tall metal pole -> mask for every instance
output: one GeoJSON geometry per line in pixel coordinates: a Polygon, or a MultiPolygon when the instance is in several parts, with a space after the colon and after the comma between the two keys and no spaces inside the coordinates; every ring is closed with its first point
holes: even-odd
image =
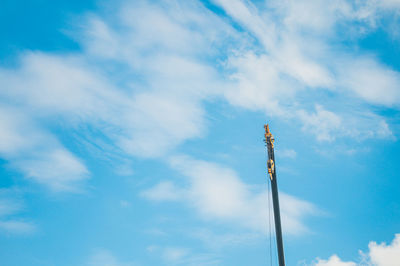
{"type": "Polygon", "coordinates": [[[275,161],[274,154],[274,138],[269,129],[269,125],[268,124],[264,126],[265,130],[265,141],[267,146],[268,154],[268,159],[267,163],[268,169],[268,173],[270,178],[272,190],[272,194],[274,215],[276,236],[278,253],[279,266],[285,266],[284,254],[282,232],[280,214],[279,201],[277,184],[276,175],[275,161]]]}

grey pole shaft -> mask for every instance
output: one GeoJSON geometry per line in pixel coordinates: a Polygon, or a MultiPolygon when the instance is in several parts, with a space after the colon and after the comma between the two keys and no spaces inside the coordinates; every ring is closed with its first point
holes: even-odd
{"type": "Polygon", "coordinates": [[[284,253],[283,243],[282,232],[280,214],[279,200],[277,184],[276,175],[274,172],[272,181],[271,182],[272,193],[273,203],[274,214],[275,226],[277,245],[278,253],[279,266],[285,266],[284,253]]]}
{"type": "MultiPolygon", "coordinates": [[[[272,194],[274,214],[275,227],[278,253],[279,266],[285,266],[285,264],[283,242],[281,223],[280,211],[279,202],[278,189],[276,175],[274,152],[272,135],[266,135],[266,142],[268,151],[268,155],[269,163],[272,159],[273,165],[272,178],[270,178],[271,182],[272,194]]],[[[269,134],[269,128],[268,131],[269,134]]]]}

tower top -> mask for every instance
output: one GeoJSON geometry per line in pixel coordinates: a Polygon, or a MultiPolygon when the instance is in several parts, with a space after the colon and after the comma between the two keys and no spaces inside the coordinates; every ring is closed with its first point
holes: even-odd
{"type": "Polygon", "coordinates": [[[269,124],[265,124],[267,125],[264,125],[265,131],[267,134],[270,133],[269,126],[269,124]]]}
{"type": "Polygon", "coordinates": [[[273,149],[274,145],[274,138],[271,132],[270,131],[269,126],[268,124],[264,125],[265,131],[265,142],[267,143],[267,147],[269,143],[273,149]]]}

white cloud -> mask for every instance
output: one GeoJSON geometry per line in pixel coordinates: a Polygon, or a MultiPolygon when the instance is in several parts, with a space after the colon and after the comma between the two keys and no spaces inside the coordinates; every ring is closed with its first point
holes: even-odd
{"type": "Polygon", "coordinates": [[[356,263],[352,262],[345,262],[340,259],[337,255],[333,255],[327,260],[317,259],[317,262],[313,265],[318,266],[356,266],[356,263]]]}
{"type": "MultiPolygon", "coordinates": [[[[250,2],[237,0],[232,3],[228,1],[215,1],[237,22],[260,42],[263,47],[249,47],[243,51],[230,54],[228,58],[228,67],[231,71],[229,76],[232,83],[224,93],[231,104],[250,109],[264,111],[268,114],[303,121],[304,127],[311,128],[311,132],[321,141],[330,141],[341,136],[354,137],[359,139],[379,136],[378,130],[371,132],[371,128],[366,129],[359,113],[359,107],[368,113],[369,107],[358,104],[358,99],[372,104],[398,108],[400,103],[399,92],[399,72],[392,70],[367,54],[360,53],[356,55],[346,53],[345,50],[330,45],[331,40],[342,38],[337,29],[346,22],[346,29],[350,32],[351,27],[371,27],[372,12],[367,4],[362,4],[358,2],[353,4],[343,0],[332,1],[328,3],[318,0],[303,1],[300,5],[297,1],[276,1],[268,2],[268,8],[260,8],[262,15],[250,2]],[[347,97],[343,102],[335,101],[335,110],[328,111],[322,104],[323,100],[314,95],[325,91],[338,97],[347,97]],[[320,106],[315,115],[306,115],[305,110],[316,103],[320,106]],[[353,108],[349,108],[348,101],[357,103],[353,108]],[[330,121],[324,123],[324,117],[330,121]]],[[[376,115],[370,117],[373,124],[377,124],[384,119],[376,115]]],[[[384,137],[391,137],[390,133],[384,137]]],[[[361,31],[355,28],[354,32],[361,31]]]]}
{"type": "MultiPolygon", "coordinates": [[[[84,163],[58,141],[42,124],[59,122],[71,129],[83,124],[92,126],[111,142],[112,148],[127,158],[134,156],[147,158],[164,157],[180,144],[190,139],[203,137],[207,131],[207,114],[202,104],[209,99],[224,98],[232,105],[284,118],[288,121],[301,121],[304,132],[313,134],[320,141],[330,141],[343,136],[360,139],[393,137],[390,124],[377,114],[371,114],[367,119],[359,113],[371,113],[368,106],[357,104],[358,110],[350,108],[352,101],[397,108],[400,100],[398,73],[369,55],[361,54],[356,56],[331,47],[329,42],[337,36],[334,28],[344,21],[358,21],[366,27],[362,22],[372,15],[367,12],[367,5],[352,5],[343,0],[337,0],[325,5],[323,1],[309,0],[300,7],[296,1],[271,2],[266,9],[246,1],[216,1],[240,27],[233,27],[228,20],[218,16],[197,1],[151,3],[146,1],[131,3],[122,2],[111,15],[88,14],[79,26],[80,32],[73,36],[83,48],[81,52],[52,54],[37,52],[21,53],[18,67],[0,69],[0,101],[15,107],[11,110],[3,109],[0,138],[0,154],[27,176],[56,190],[72,190],[77,182],[88,177],[89,173],[84,163]],[[337,101],[335,109],[322,105],[324,99],[317,96],[324,91],[346,101],[337,101]],[[303,16],[294,16],[301,7],[303,16]],[[315,112],[305,111],[317,105],[315,112]],[[19,121],[20,116],[29,126],[19,121]],[[302,34],[310,30],[313,34],[302,34]],[[369,123],[377,126],[367,127],[369,123]]],[[[395,5],[387,0],[385,5],[395,5]]]]}
{"type": "Polygon", "coordinates": [[[142,192],[141,195],[146,198],[153,201],[174,201],[182,199],[184,195],[185,191],[177,187],[173,182],[167,181],[162,181],[153,187],[149,189],[142,192]]]}
{"type": "Polygon", "coordinates": [[[375,242],[370,242],[368,246],[369,248],[369,254],[368,254],[372,265],[383,266],[397,266],[400,261],[400,234],[396,234],[394,239],[390,245],[388,245],[385,243],[378,244],[375,242]]]}
{"type": "Polygon", "coordinates": [[[368,0],[363,3],[362,2],[364,11],[370,18],[375,20],[379,19],[379,17],[386,15],[386,16],[391,13],[395,13],[399,10],[400,6],[400,1],[398,0],[368,0]]]}
{"type": "Polygon", "coordinates": [[[7,221],[0,220],[0,231],[2,231],[6,233],[19,234],[28,234],[34,232],[37,228],[31,223],[23,221],[11,220],[10,221],[6,220],[7,221]]]}
{"type": "Polygon", "coordinates": [[[280,74],[275,61],[267,55],[257,55],[252,52],[232,56],[228,59],[227,68],[233,72],[229,77],[232,84],[224,90],[224,95],[231,104],[249,109],[254,111],[261,110],[266,112],[271,115],[285,115],[285,110],[281,105],[286,105],[287,99],[293,98],[295,94],[295,90],[289,81],[280,78],[280,74]]]}
{"type": "Polygon", "coordinates": [[[303,131],[310,132],[316,136],[317,140],[322,141],[333,141],[337,132],[340,131],[341,126],[342,122],[340,117],[334,113],[330,111],[326,110],[320,105],[316,105],[315,109],[315,113],[310,114],[301,109],[299,112],[299,116],[302,121],[304,125],[302,129],[303,131]]]}
{"type": "Polygon", "coordinates": [[[10,103],[15,103],[21,108],[26,107],[35,111],[30,114],[37,116],[45,115],[46,116],[58,114],[69,117],[75,116],[75,119],[84,119],[88,117],[94,119],[100,115],[110,118],[115,114],[109,108],[109,102],[123,102],[123,96],[114,91],[108,89],[110,86],[105,79],[91,71],[91,66],[84,61],[79,55],[54,55],[36,52],[36,53],[31,52],[20,55],[20,66],[17,70],[0,69],[0,79],[3,85],[3,89],[0,93],[1,96],[10,103]]]}
{"type": "Polygon", "coordinates": [[[369,58],[363,58],[358,60],[353,58],[351,62],[341,62],[340,71],[341,78],[339,81],[342,86],[349,89],[367,102],[379,105],[389,106],[399,106],[400,102],[400,73],[392,70],[369,58]]]}
{"type": "Polygon", "coordinates": [[[33,130],[34,126],[31,126],[25,116],[19,112],[15,109],[6,108],[6,107],[0,105],[0,126],[1,130],[0,137],[0,152],[2,156],[14,156],[20,151],[24,149],[31,149],[35,147],[35,143],[38,142],[44,141],[43,134],[37,130],[33,130]],[[30,137],[23,135],[23,131],[30,135],[30,137]]]}
{"type": "Polygon", "coordinates": [[[400,234],[396,234],[394,239],[390,245],[388,245],[385,243],[378,244],[373,241],[368,244],[369,249],[368,253],[364,253],[360,251],[360,253],[362,256],[362,260],[359,262],[345,262],[340,259],[337,255],[332,255],[328,260],[324,260],[319,258],[311,265],[316,266],[354,266],[358,265],[383,266],[398,266],[400,259],[400,234]]]}
{"type": "Polygon", "coordinates": [[[297,154],[297,152],[295,150],[291,149],[283,149],[282,150],[278,150],[274,151],[278,154],[279,154],[279,157],[289,158],[293,159],[296,158],[297,154]]]}
{"type": "Polygon", "coordinates": [[[245,243],[250,243],[255,242],[264,236],[259,234],[258,232],[248,232],[242,233],[237,230],[233,232],[229,233],[222,233],[203,228],[198,229],[191,229],[191,236],[204,242],[206,247],[213,249],[219,249],[223,247],[239,245],[243,245],[245,243]]]}
{"type": "Polygon", "coordinates": [[[373,2],[378,4],[379,6],[379,4],[384,7],[387,8],[400,8],[400,1],[398,0],[383,0],[381,1],[373,1],[373,2]]]}
{"type": "Polygon", "coordinates": [[[132,204],[128,201],[124,200],[120,200],[119,204],[121,208],[129,208],[131,205],[132,204]]]}
{"type": "MultiPolygon", "coordinates": [[[[3,86],[0,96],[2,101],[17,105],[16,109],[5,111],[0,142],[0,154],[28,176],[57,190],[73,189],[69,183],[87,177],[87,170],[79,160],[57,142],[56,138],[38,125],[35,120],[52,120],[56,117],[74,129],[75,125],[86,124],[93,126],[107,137],[124,153],[141,157],[154,157],[161,156],[187,139],[202,136],[205,129],[204,112],[200,102],[204,95],[202,91],[212,89],[209,85],[214,75],[211,68],[195,59],[175,55],[170,51],[161,56],[153,54],[148,58],[142,58],[143,62],[152,62],[145,67],[141,65],[147,89],[143,90],[143,85],[133,84],[131,78],[127,78],[123,85],[115,84],[115,80],[109,80],[114,75],[106,75],[105,71],[92,64],[84,54],[76,54],[54,55],[42,53],[26,53],[21,56],[20,66],[16,70],[0,69],[0,80],[3,86]],[[23,122],[19,122],[19,112],[24,113],[23,119],[34,126],[25,126],[23,122]],[[30,159],[24,152],[28,147],[33,153],[30,159]]],[[[201,39],[210,35],[194,33],[182,26],[190,17],[187,17],[167,31],[184,31],[185,38],[189,40],[196,34],[201,39]]],[[[118,45],[128,45],[125,49],[137,53],[133,61],[145,53],[133,49],[129,41],[123,39],[118,45]]],[[[200,17],[192,23],[207,24],[210,29],[212,20],[200,17]]],[[[90,30],[97,32],[92,27],[112,27],[96,19],[97,24],[88,26],[90,30]]],[[[164,38],[154,34],[159,38],[150,38],[147,42],[155,42],[159,45],[164,45],[164,38]]],[[[132,25],[144,32],[151,23],[132,25]]],[[[97,60],[108,60],[105,55],[96,53],[97,60]]],[[[116,63],[120,64],[130,57],[122,55],[116,63]]],[[[104,40],[91,39],[96,44],[104,43],[104,40]]],[[[124,32],[117,32],[119,38],[126,36],[124,32]]],[[[145,5],[148,12],[156,12],[145,5]]],[[[167,45],[166,50],[176,47],[167,45]]],[[[164,14],[165,19],[172,19],[164,14]]],[[[148,43],[141,48],[146,49],[148,43]]],[[[162,11],[158,10],[153,16],[162,11]]]]}
{"type": "Polygon", "coordinates": [[[236,20],[242,25],[249,30],[249,32],[259,39],[262,44],[268,49],[271,50],[275,49],[277,39],[277,35],[275,26],[268,16],[261,17],[258,12],[256,7],[249,1],[233,0],[234,1],[222,0],[215,0],[215,2],[221,6],[230,16],[236,20]]]}
{"type": "Polygon", "coordinates": [[[123,65],[126,73],[124,83],[128,85],[128,90],[132,95],[132,101],[125,110],[120,110],[121,122],[116,126],[123,129],[122,135],[117,137],[117,144],[127,152],[136,156],[145,157],[155,157],[162,156],[185,140],[203,136],[206,129],[204,115],[201,100],[217,93],[220,86],[215,65],[209,64],[208,59],[216,53],[218,48],[223,45],[222,40],[228,38],[233,31],[230,27],[210,11],[196,1],[181,2],[178,9],[172,2],[165,2],[161,5],[154,4],[144,1],[123,4],[112,23],[106,19],[92,15],[85,27],[85,33],[80,40],[84,45],[87,54],[107,64],[123,65]],[[140,81],[132,80],[132,76],[138,77],[140,81]]]}
{"type": "Polygon", "coordinates": [[[26,115],[21,113],[19,110],[0,106],[0,128],[2,128],[2,133],[0,133],[0,154],[4,158],[10,161],[10,165],[21,171],[29,178],[46,185],[54,191],[71,190],[75,189],[74,184],[88,177],[88,171],[81,161],[58,142],[58,140],[51,134],[37,127],[26,115]]]}
{"type": "Polygon", "coordinates": [[[159,256],[163,260],[164,264],[169,265],[188,265],[192,266],[203,265],[220,265],[221,263],[219,259],[216,259],[214,254],[202,253],[198,251],[194,252],[186,247],[172,246],[163,246],[151,245],[146,248],[148,253],[159,256]]]}
{"type": "Polygon", "coordinates": [[[84,31],[78,38],[85,46],[86,52],[102,57],[122,61],[145,72],[148,68],[159,67],[145,60],[150,59],[157,60],[157,56],[180,55],[188,56],[199,55],[208,55],[216,52],[212,46],[222,44],[223,39],[232,37],[235,33],[229,25],[197,1],[188,1],[177,3],[162,1],[158,3],[147,1],[125,2],[119,7],[112,24],[109,18],[91,15],[88,22],[84,27],[84,31]]]}
{"type": "Polygon", "coordinates": [[[3,196],[2,194],[6,194],[5,191],[1,190],[0,191],[0,195],[2,196],[0,199],[0,216],[5,216],[13,214],[17,212],[21,209],[21,204],[17,202],[3,196]]]}
{"type": "Polygon", "coordinates": [[[38,110],[33,115],[48,118],[57,115],[67,119],[67,124],[87,123],[93,125],[107,135],[126,153],[141,157],[154,157],[161,156],[185,140],[203,136],[205,129],[204,111],[201,105],[201,100],[217,93],[219,87],[216,68],[203,59],[215,54],[217,46],[222,45],[221,38],[227,38],[230,28],[210,11],[196,1],[181,5],[181,12],[177,12],[172,3],[166,3],[162,7],[145,2],[123,5],[112,21],[92,15],[88,16],[87,22],[83,27],[85,33],[77,37],[86,49],[82,53],[53,55],[42,53],[25,53],[21,58],[20,67],[14,70],[4,69],[0,70],[0,79],[5,88],[0,94],[4,100],[19,103],[19,107],[38,110]],[[116,67],[118,74],[100,65],[116,67]]]}
{"type": "Polygon", "coordinates": [[[155,157],[163,155],[180,143],[187,139],[201,136],[204,129],[203,111],[197,103],[193,102],[189,99],[186,101],[179,96],[173,97],[159,93],[148,93],[144,94],[136,95],[131,108],[122,122],[121,127],[126,129],[126,133],[118,138],[118,144],[121,148],[129,153],[142,157],[155,157]]]}
{"type": "Polygon", "coordinates": [[[293,30],[301,28],[306,28],[310,31],[314,32],[331,31],[336,22],[341,19],[345,19],[350,16],[353,11],[350,3],[343,0],[336,0],[327,2],[319,0],[308,0],[300,2],[291,0],[287,0],[283,1],[272,1],[268,4],[276,9],[279,13],[283,14],[284,19],[283,22],[288,29],[293,30]]]}
{"type": "Polygon", "coordinates": [[[14,165],[26,174],[27,178],[31,178],[40,183],[47,185],[54,190],[71,190],[75,189],[71,185],[86,178],[88,174],[86,167],[73,155],[68,151],[62,148],[54,148],[36,157],[25,159],[18,159],[17,161],[12,163],[14,165]]]}
{"type": "Polygon", "coordinates": [[[17,122],[19,114],[12,114],[14,118],[5,117],[0,135],[0,153],[33,179],[61,190],[69,187],[67,180],[73,181],[87,177],[87,169],[78,159],[35,121],[39,119],[49,121],[57,117],[71,127],[81,124],[90,124],[103,133],[121,153],[142,157],[157,157],[164,156],[186,140],[204,136],[207,130],[206,114],[202,103],[213,96],[227,99],[230,104],[273,115],[302,121],[305,132],[313,133],[319,141],[330,141],[341,136],[359,137],[391,137],[390,125],[381,117],[372,114],[368,119],[381,127],[365,128],[363,118],[353,110],[342,110],[339,104],[334,112],[321,105],[318,98],[303,99],[312,94],[312,90],[328,90],[339,95],[349,91],[366,102],[387,106],[397,106],[400,99],[398,91],[399,74],[370,57],[361,54],[356,57],[342,52],[332,53],[327,38],[319,38],[326,28],[331,28],[343,20],[358,20],[363,7],[353,6],[343,0],[334,1],[327,5],[315,0],[306,1],[303,14],[317,14],[317,16],[292,16],[299,8],[296,1],[271,2],[269,9],[259,9],[248,1],[217,1],[233,19],[243,26],[243,30],[238,30],[196,1],[174,4],[166,1],[160,5],[148,2],[124,3],[110,16],[87,15],[87,20],[79,27],[81,32],[74,36],[83,47],[83,51],[72,54],[52,54],[36,52],[26,52],[20,55],[20,64],[14,69],[0,68],[0,78],[3,88],[0,93],[1,101],[13,105],[22,112],[25,120],[34,125],[29,128],[17,122]],[[23,160],[17,156],[22,150],[42,148],[50,135],[52,147],[42,153],[23,160]],[[313,25],[318,25],[314,35],[298,34],[313,25]],[[60,169],[65,169],[65,176],[50,177],[60,169]],[[315,113],[306,112],[313,103],[318,102],[315,113]],[[53,169],[43,166],[44,160],[56,165],[53,169]],[[30,130],[30,139],[21,133],[30,130]],[[340,113],[351,111],[346,117],[340,113]]]}
{"type": "Polygon", "coordinates": [[[21,201],[16,198],[12,190],[8,189],[0,189],[0,233],[5,234],[30,234],[36,231],[36,226],[31,222],[26,221],[18,217],[23,210],[23,205],[21,201]]]}
{"type": "Polygon", "coordinates": [[[187,249],[183,248],[173,247],[168,247],[164,249],[163,254],[164,259],[170,262],[176,262],[183,259],[187,254],[188,253],[187,249]]]}
{"type": "MultiPolygon", "coordinates": [[[[268,199],[266,191],[251,187],[243,182],[232,169],[213,163],[195,160],[188,157],[173,157],[171,160],[171,166],[187,177],[187,187],[178,187],[170,182],[162,182],[154,187],[141,193],[151,200],[159,201],[162,200],[179,200],[194,208],[203,219],[231,223],[253,230],[265,232],[267,228],[266,224],[268,220],[267,205],[268,199]]],[[[280,196],[282,212],[282,220],[285,233],[292,234],[301,234],[308,230],[302,220],[309,215],[317,214],[317,209],[312,204],[281,192],[280,196]]]]}
{"type": "Polygon", "coordinates": [[[113,253],[108,250],[102,249],[96,251],[89,257],[87,261],[84,265],[89,266],[130,266],[139,265],[133,262],[123,262],[116,257],[113,253]]]}
{"type": "Polygon", "coordinates": [[[395,139],[394,135],[386,121],[377,115],[368,112],[349,114],[345,112],[335,113],[319,105],[315,105],[315,112],[307,112],[304,110],[299,110],[298,115],[300,120],[303,124],[302,131],[313,134],[318,141],[332,141],[339,137],[344,137],[342,136],[350,137],[359,141],[362,141],[369,138],[384,139],[395,139]]]}

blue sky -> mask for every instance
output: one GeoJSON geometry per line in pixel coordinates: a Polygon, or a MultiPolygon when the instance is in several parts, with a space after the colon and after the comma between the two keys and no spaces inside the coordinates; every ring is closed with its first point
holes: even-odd
{"type": "Polygon", "coordinates": [[[266,265],[276,261],[275,248],[270,241],[266,153],[263,141],[263,125],[268,122],[276,140],[276,160],[287,265],[306,265],[311,266],[398,265],[400,258],[400,166],[399,162],[400,104],[400,2],[396,0],[348,1],[344,0],[264,1],[226,0],[196,1],[56,1],[4,1],[0,6],[1,33],[0,44],[0,265],[266,265]]]}

